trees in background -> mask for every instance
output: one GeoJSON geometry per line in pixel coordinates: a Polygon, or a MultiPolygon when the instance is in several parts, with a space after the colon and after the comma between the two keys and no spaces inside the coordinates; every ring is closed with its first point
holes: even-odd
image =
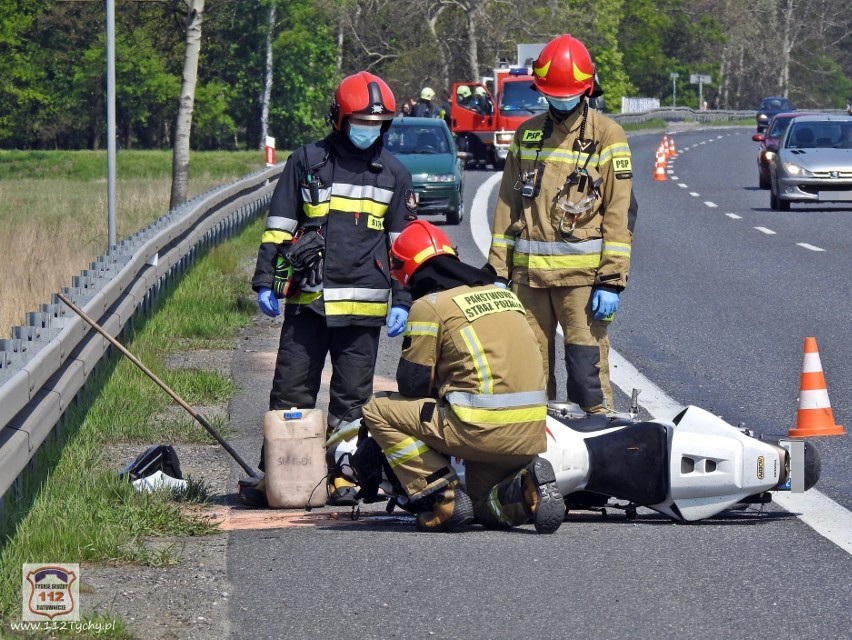
{"type": "MultiPolygon", "coordinates": [[[[334,87],[343,75],[367,68],[388,80],[400,102],[429,85],[445,98],[454,81],[473,81],[489,75],[499,57],[514,61],[517,42],[545,42],[559,33],[570,33],[586,43],[595,60],[610,108],[617,109],[622,95],[656,97],[664,104],[672,104],[672,73],[679,73],[677,105],[698,107],[698,86],[688,84],[690,74],[710,75],[714,81],[702,89],[711,108],[751,109],[763,95],[786,94],[800,107],[842,107],[852,91],[852,15],[845,0],[523,0],[429,0],[417,3],[381,0],[206,0],[192,120],[192,148],[258,148],[267,132],[276,137],[280,148],[291,148],[328,130],[324,119],[334,87]]],[[[0,148],[100,148],[105,146],[105,19],[103,2],[57,2],[46,0],[0,0],[0,148]]],[[[173,148],[177,142],[177,121],[185,57],[185,15],[192,0],[149,2],[116,0],[117,134],[121,148],[173,148]]]]}

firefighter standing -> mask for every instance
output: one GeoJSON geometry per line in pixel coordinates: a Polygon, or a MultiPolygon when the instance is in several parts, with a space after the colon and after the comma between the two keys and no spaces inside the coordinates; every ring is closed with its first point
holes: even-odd
{"type": "Polygon", "coordinates": [[[433,117],[434,113],[432,102],[435,96],[434,90],[429,87],[424,87],[421,91],[417,104],[412,108],[411,115],[414,117],[433,117]]]}
{"type": "Polygon", "coordinates": [[[548,42],[533,65],[534,85],[548,100],[550,110],[525,122],[518,128],[507,159],[498,198],[488,263],[502,279],[511,280],[511,287],[525,307],[546,363],[548,399],[555,399],[554,357],[557,322],[563,329],[568,377],[567,396],[590,414],[613,409],[608,360],[608,325],[619,304],[619,297],[627,282],[636,209],[631,190],[632,174],[631,155],[623,128],[607,117],[588,108],[588,99],[595,91],[595,68],[584,44],[567,34],[548,42]]]}
{"type": "MultiPolygon", "coordinates": [[[[288,159],[274,191],[252,281],[261,311],[272,318],[279,314],[278,297],[285,297],[285,311],[269,405],[271,410],[315,407],[326,355],[330,353],[332,368],[328,414],[329,430],[360,416],[360,408],[371,396],[381,326],[387,324],[389,337],[402,334],[411,302],[410,295],[390,276],[389,245],[415,216],[416,205],[409,171],[389,152],[383,149],[381,134],[388,129],[395,113],[395,99],[387,83],[371,73],[361,72],[344,78],[337,89],[328,116],[334,130],[325,138],[297,149],[288,159]],[[288,283],[276,282],[276,263],[295,268],[288,283]],[[272,290],[282,284],[289,287],[286,293],[272,290]]],[[[354,489],[348,482],[328,489],[333,503],[354,503],[354,489]]]]}
{"type": "Polygon", "coordinates": [[[411,501],[425,501],[425,510],[417,516],[420,531],[453,531],[475,520],[489,527],[502,528],[523,524],[532,520],[538,533],[553,533],[564,519],[565,506],[550,463],[536,455],[546,449],[546,402],[543,367],[533,335],[516,295],[494,284],[495,275],[460,262],[442,230],[419,219],[408,226],[392,245],[393,276],[408,287],[414,301],[408,321],[397,373],[398,393],[374,396],[363,409],[363,421],[411,501]],[[447,456],[456,456],[465,460],[466,492],[462,489],[447,456]]]}

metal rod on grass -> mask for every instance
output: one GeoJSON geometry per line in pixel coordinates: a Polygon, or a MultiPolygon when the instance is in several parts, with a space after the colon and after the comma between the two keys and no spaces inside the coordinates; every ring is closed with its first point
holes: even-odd
{"type": "Polygon", "coordinates": [[[57,293],[58,298],[106,339],[168,394],[196,420],[233,458],[252,478],[260,478],[259,473],[249,466],[225,439],[191,406],[169,387],[114,338],[110,335],[83,311],[78,307],[63,293],[57,293]]]}

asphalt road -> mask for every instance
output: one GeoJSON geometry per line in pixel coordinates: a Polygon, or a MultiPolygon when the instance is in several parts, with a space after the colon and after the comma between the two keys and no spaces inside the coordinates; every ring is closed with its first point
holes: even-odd
{"type": "MultiPolygon", "coordinates": [[[[369,505],[354,522],[344,510],[319,509],[307,526],[231,533],[228,548],[228,577],[233,586],[229,612],[230,638],[600,638],[765,637],[848,638],[852,605],[852,556],[796,517],[773,505],[763,511],[730,512],[695,525],[678,525],[648,512],[629,522],[622,514],[573,513],[554,536],[536,536],[530,526],[507,532],[471,531],[453,535],[417,534],[408,515],[385,516],[382,505],[369,505]]],[[[757,190],[756,147],[749,128],[711,129],[677,133],[679,155],[666,182],[652,181],[654,153],[660,134],[631,135],[639,208],[630,285],[611,331],[613,348],[677,403],[697,405],[762,434],[784,435],[795,424],[804,337],[817,337],[836,422],[852,428],[852,342],[846,336],[852,309],[845,287],[850,270],[849,245],[851,209],[806,206],[784,213],[770,211],[767,192],[757,190]],[[822,248],[821,253],[795,243],[822,248]]],[[[235,353],[234,371],[242,390],[231,406],[234,446],[241,452],[258,451],[277,334],[274,322],[259,319],[235,353]]],[[[817,488],[838,503],[850,508],[849,436],[820,439],[824,476],[817,488]]],[[[469,223],[493,210],[493,195],[487,207],[469,213],[460,227],[444,227],[467,262],[484,262],[469,223]]],[[[383,340],[376,387],[391,385],[400,342],[383,340]]],[[[493,172],[471,170],[466,177],[466,206],[493,172]]],[[[626,409],[626,395],[618,393],[619,409],[626,409]]]]}

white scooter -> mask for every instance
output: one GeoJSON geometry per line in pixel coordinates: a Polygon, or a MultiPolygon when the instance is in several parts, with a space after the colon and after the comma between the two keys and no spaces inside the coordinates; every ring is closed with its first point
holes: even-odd
{"type": "MultiPolygon", "coordinates": [[[[739,505],[771,503],[771,491],[805,491],[815,485],[822,469],[818,452],[808,441],[789,439],[774,442],[758,439],[748,430],[732,426],[720,418],[696,406],[687,406],[671,420],[638,421],[637,391],[633,392],[632,410],[629,414],[588,415],[577,405],[566,403],[549,403],[546,423],[548,447],[543,455],[555,469],[556,481],[569,509],[603,510],[607,507],[623,509],[629,519],[637,516],[637,507],[644,506],[683,523],[702,520],[739,505]]],[[[380,488],[390,497],[389,510],[395,505],[416,513],[423,506],[410,503],[398,485],[375,442],[362,431],[356,448],[355,439],[345,440],[343,430],[330,439],[329,445],[338,445],[332,456],[343,466],[351,465],[366,502],[374,499],[380,488]]],[[[463,482],[464,476],[463,461],[453,458],[452,463],[463,482]]],[[[359,421],[348,428],[348,438],[353,435],[359,421]]]]}

